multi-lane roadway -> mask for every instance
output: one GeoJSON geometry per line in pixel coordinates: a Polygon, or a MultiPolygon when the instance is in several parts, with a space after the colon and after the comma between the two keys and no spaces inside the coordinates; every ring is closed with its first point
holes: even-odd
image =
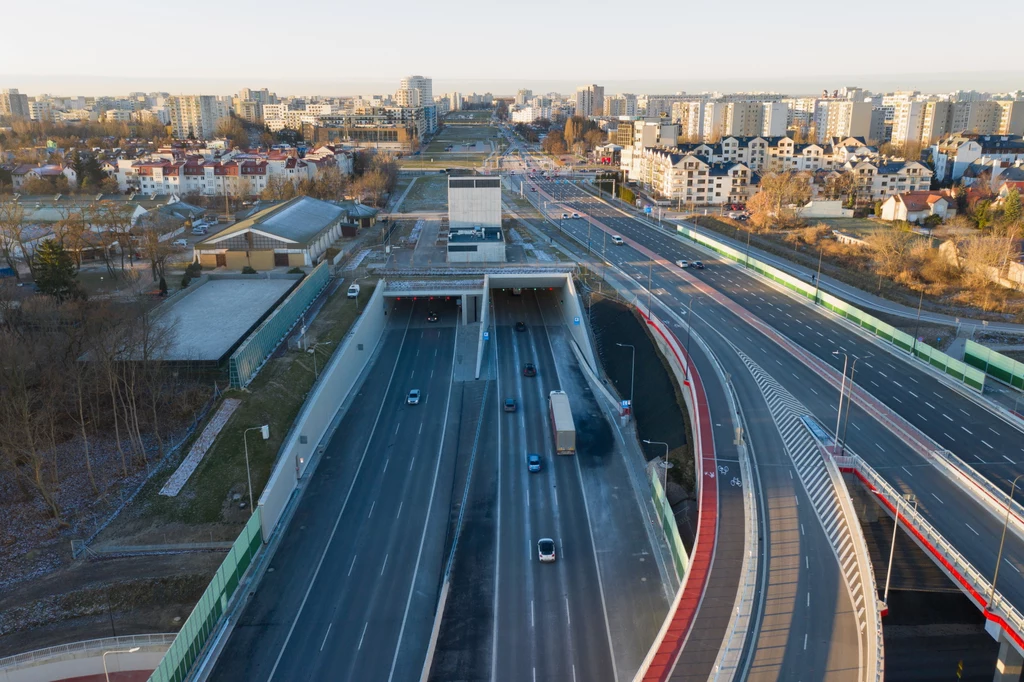
{"type": "MultiPolygon", "coordinates": [[[[808,412],[830,428],[835,424],[838,393],[830,383],[762,332],[756,323],[762,323],[841,372],[844,353],[858,357],[856,385],[1005,489],[1021,469],[1024,442],[1019,431],[914,361],[868,340],[821,311],[782,292],[757,277],[708,254],[645,221],[635,219],[569,184],[540,182],[540,189],[559,202],[547,208],[552,214],[565,208],[585,215],[584,219],[563,221],[562,227],[586,245],[589,220],[595,221],[590,231],[592,248],[599,251],[604,243],[595,238],[604,228],[627,239],[625,246],[604,246],[602,257],[623,269],[646,288],[649,278],[656,302],[683,317],[693,297],[693,328],[724,358],[739,350],[756,360],[808,408],[808,412]],[[682,270],[673,264],[680,259],[702,259],[709,265],[704,271],[682,270]],[[736,313],[699,287],[706,284],[744,310],[736,313]],[[658,263],[650,268],[653,253],[658,263]]],[[[851,414],[847,445],[903,492],[916,494],[920,512],[984,574],[994,573],[1002,520],[977,503],[911,448],[855,405],[851,414]]],[[[999,576],[999,590],[1015,604],[1024,605],[1024,581],[1021,576],[1024,544],[1010,532],[1002,559],[1005,564],[999,576]]]]}
{"type": "Polygon", "coordinates": [[[452,486],[452,427],[449,408],[457,325],[455,308],[441,311],[439,323],[427,323],[428,302],[396,302],[376,363],[331,440],[258,589],[244,609],[210,678],[251,682],[298,680],[417,680],[422,670],[432,627],[452,486]],[[407,405],[407,393],[416,387],[423,393],[419,405],[407,405]]]}

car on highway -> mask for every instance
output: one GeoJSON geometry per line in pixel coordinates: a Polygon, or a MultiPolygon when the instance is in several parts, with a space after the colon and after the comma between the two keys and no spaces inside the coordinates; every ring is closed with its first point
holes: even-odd
{"type": "Polygon", "coordinates": [[[534,187],[532,186],[528,189],[532,192],[536,192],[538,190],[534,187]]]}
{"type": "Polygon", "coordinates": [[[421,393],[420,389],[413,389],[409,391],[407,398],[407,405],[416,405],[420,403],[421,393]]]}
{"type": "Polygon", "coordinates": [[[517,402],[515,398],[510,397],[505,399],[503,406],[504,412],[516,412],[517,408],[517,402]]]}
{"type": "Polygon", "coordinates": [[[705,267],[701,260],[696,260],[692,262],[691,267],[697,269],[705,269],[705,267]]]}
{"type": "Polygon", "coordinates": [[[427,323],[435,323],[439,321],[439,317],[438,313],[434,311],[429,311],[427,318],[427,323]]]}
{"type": "Polygon", "coordinates": [[[522,332],[526,331],[526,326],[524,322],[522,321],[517,321],[515,325],[515,328],[517,332],[522,332]]]}
{"type": "Polygon", "coordinates": [[[535,365],[532,363],[525,363],[523,369],[523,376],[530,377],[534,377],[538,374],[535,365]]]}
{"type": "Polygon", "coordinates": [[[527,458],[528,471],[532,473],[538,473],[541,469],[541,459],[539,454],[530,453],[527,458]]]}
{"type": "Polygon", "coordinates": [[[615,235],[611,237],[611,240],[614,245],[622,245],[625,243],[624,242],[621,236],[615,235]]]}
{"type": "Polygon", "coordinates": [[[685,259],[680,259],[682,260],[678,260],[674,263],[680,268],[684,269],[688,267],[689,267],[689,261],[685,259]]]}
{"type": "Polygon", "coordinates": [[[556,558],[555,544],[552,538],[541,538],[538,542],[538,554],[540,562],[545,563],[555,562],[556,558]]]}
{"type": "Polygon", "coordinates": [[[578,213],[575,212],[571,214],[573,219],[577,219],[581,217],[580,216],[578,213]]]}
{"type": "Polygon", "coordinates": [[[567,213],[563,213],[561,216],[562,219],[567,219],[569,218],[569,214],[567,213]]]}

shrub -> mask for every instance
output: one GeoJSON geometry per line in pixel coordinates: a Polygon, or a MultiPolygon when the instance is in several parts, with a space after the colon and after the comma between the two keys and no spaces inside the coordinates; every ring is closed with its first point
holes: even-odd
{"type": "Polygon", "coordinates": [[[242,268],[241,273],[244,274],[257,274],[256,270],[250,266],[247,265],[242,268]]]}
{"type": "Polygon", "coordinates": [[[305,274],[305,271],[303,270],[299,267],[292,267],[288,272],[288,274],[305,274]]]}

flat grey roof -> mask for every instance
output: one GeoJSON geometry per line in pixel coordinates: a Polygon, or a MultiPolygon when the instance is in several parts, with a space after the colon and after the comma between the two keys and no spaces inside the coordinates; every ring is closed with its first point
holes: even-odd
{"type": "Polygon", "coordinates": [[[307,197],[301,197],[299,201],[295,201],[278,209],[264,219],[257,218],[253,228],[304,243],[314,238],[320,231],[339,218],[344,211],[339,206],[307,197]]]}
{"type": "Polygon", "coordinates": [[[292,279],[211,279],[176,301],[161,316],[156,324],[165,325],[174,330],[173,343],[162,359],[176,361],[219,361],[297,281],[292,279]]]}

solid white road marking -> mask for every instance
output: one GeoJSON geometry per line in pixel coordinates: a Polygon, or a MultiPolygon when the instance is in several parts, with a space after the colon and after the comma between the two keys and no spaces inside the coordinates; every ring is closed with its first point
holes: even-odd
{"type": "Polygon", "coordinates": [[[389,554],[386,554],[385,557],[380,574],[381,575],[383,575],[385,570],[389,554]]]}
{"type": "Polygon", "coordinates": [[[352,571],[353,569],[356,561],[357,555],[354,555],[347,575],[351,577],[352,571]]]}
{"type": "Polygon", "coordinates": [[[965,523],[966,527],[976,534],[976,536],[980,536],[980,534],[974,529],[969,524],[965,523]]]}
{"type": "Polygon", "coordinates": [[[361,646],[363,642],[367,628],[368,624],[368,620],[364,625],[364,626],[357,648],[357,650],[361,649],[361,646]]]}
{"type": "Polygon", "coordinates": [[[368,514],[368,518],[372,517],[372,515],[375,505],[375,500],[371,503],[371,507],[368,514]]]}
{"type": "Polygon", "coordinates": [[[325,633],[320,649],[320,651],[323,651],[324,646],[326,643],[332,624],[333,623],[329,623],[328,627],[325,633]]]}

